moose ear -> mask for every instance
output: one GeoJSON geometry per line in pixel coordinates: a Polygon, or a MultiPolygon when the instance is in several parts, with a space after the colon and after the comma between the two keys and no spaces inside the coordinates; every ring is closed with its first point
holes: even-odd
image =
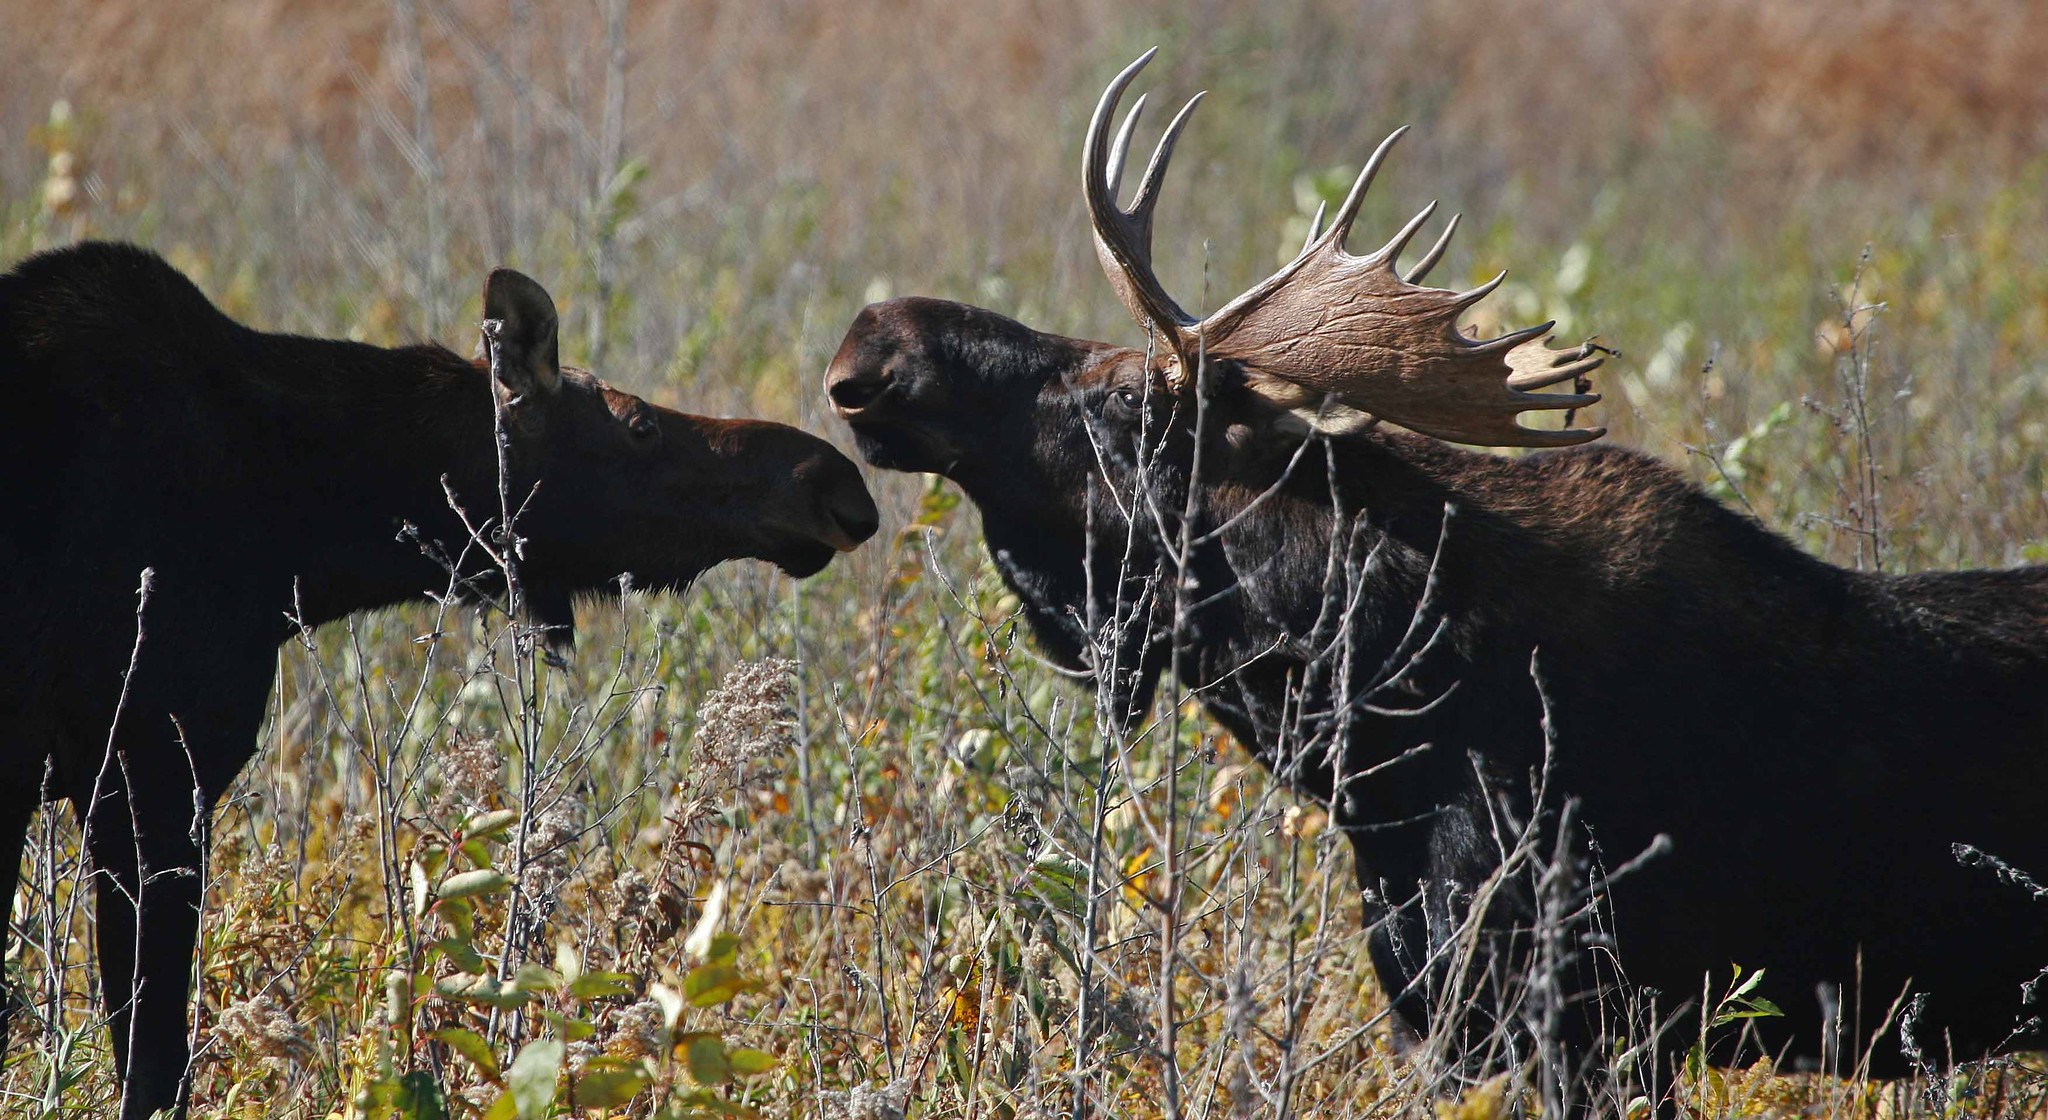
{"type": "Polygon", "coordinates": [[[496,373],[503,389],[516,399],[537,392],[545,394],[554,392],[560,385],[556,309],[550,296],[536,281],[514,270],[501,268],[491,271],[484,290],[484,317],[498,322],[496,373]]]}

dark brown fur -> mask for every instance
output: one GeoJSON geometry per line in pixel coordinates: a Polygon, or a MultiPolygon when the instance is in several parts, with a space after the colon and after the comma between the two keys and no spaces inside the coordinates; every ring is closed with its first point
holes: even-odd
{"type": "MultiPolygon", "coordinates": [[[[1353,844],[1374,965],[1402,1020],[1420,1033],[1445,1011],[1448,971],[1422,962],[1451,936],[1475,889],[1500,865],[1496,820],[1533,821],[1549,854],[1567,804],[1577,825],[1564,838],[1588,881],[1654,847],[1665,851],[1607,886],[1612,945],[1632,991],[1657,990],[1666,1013],[1698,998],[1709,973],[1725,985],[1732,965],[1768,970],[1761,991],[1787,1014],[1752,1022],[1765,1049],[1797,1058],[1822,1056],[1822,985],[1842,993],[1845,1034],[1832,1056],[1870,1047],[1881,1076],[1904,1069],[1898,1022],[1879,1031],[1901,993],[1925,994],[1914,1037],[1933,1060],[2041,1044],[2045,1036],[2021,989],[2048,961],[2048,903],[1956,857],[1961,843],[2048,874],[2048,568],[1892,576],[1845,571],[1815,560],[1641,454],[1605,445],[1504,460],[1389,429],[1320,436],[1246,392],[1237,369],[1214,369],[1199,438],[1193,400],[1170,400],[1138,351],[1040,334],[980,308],[907,298],[863,310],[834,360],[827,388],[872,464],[947,474],[981,507],[988,545],[1049,652],[1073,669],[1098,669],[1080,618],[1108,618],[1114,602],[1190,579],[1197,599],[1172,657],[1159,604],[1117,642],[1112,697],[1136,712],[1166,668],[1283,781],[1329,806],[1353,844]],[[1419,633],[1444,628],[1396,687],[1362,701],[1417,614],[1434,563],[1438,589],[1419,633]],[[1134,465],[1156,452],[1157,517],[1127,525],[1107,493],[1131,496],[1134,465]],[[1175,569],[1170,550],[1186,509],[1199,539],[1273,489],[1274,495],[1175,569]],[[1091,475],[1098,601],[1090,603],[1083,571],[1091,475]],[[1545,702],[1556,740],[1546,804],[1532,796],[1545,761],[1545,702]],[[1340,594],[1358,597],[1348,628],[1333,609],[1340,594]]],[[[1535,887],[1517,878],[1487,912],[1479,968],[1526,968],[1535,887]]],[[[1590,995],[1613,980],[1594,941],[1575,947],[1567,992],[1590,995]]],[[[1583,1047],[1594,1028],[1577,1012],[1562,1028],[1583,1047]]],[[[1468,1031],[1490,1034],[1484,984],[1468,1031]]]]}
{"type": "Polygon", "coordinates": [[[68,798],[87,825],[93,862],[121,888],[98,891],[99,961],[130,1118],[180,1102],[186,1063],[185,1012],[198,895],[195,802],[207,811],[254,751],[279,643],[300,619],[310,625],[449,588],[450,576],[422,547],[459,562],[467,591],[501,595],[505,586],[449,508],[443,480],[478,524],[500,511],[493,395],[505,403],[519,533],[527,542],[519,570],[531,615],[567,639],[571,596],[606,591],[626,572],[640,588],[679,588],[724,559],[759,556],[805,576],[874,531],[875,511],[852,463],[819,439],[777,424],[703,419],[656,407],[556,363],[554,306],[538,285],[510,271],[492,274],[485,315],[503,320],[500,374],[433,345],[396,349],[261,333],[231,322],[158,256],[129,246],[88,244],[27,259],[0,283],[0,572],[7,590],[0,611],[0,729],[0,899],[11,899],[25,825],[44,796],[68,798]],[[147,871],[138,953],[133,908],[138,856],[147,871]],[[146,607],[137,620],[138,581],[152,571],[146,607]]]}

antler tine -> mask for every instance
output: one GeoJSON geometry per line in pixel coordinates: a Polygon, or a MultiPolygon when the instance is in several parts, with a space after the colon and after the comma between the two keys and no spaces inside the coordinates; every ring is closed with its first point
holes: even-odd
{"type": "Polygon", "coordinates": [[[1157,53],[1158,47],[1147,51],[1118,74],[1105,90],[1092,115],[1084,140],[1084,195],[1092,214],[1099,215],[1106,191],[1109,209],[1116,210],[1115,188],[1121,184],[1110,178],[1113,165],[1117,181],[1121,178],[1124,152],[1143,101],[1142,96],[1116,139],[1114,155],[1103,146],[1103,132],[1128,86],[1157,53]]]}
{"type": "Polygon", "coordinates": [[[1331,226],[1324,236],[1335,241],[1340,248],[1376,175],[1394,145],[1409,129],[1404,125],[1394,130],[1373,152],[1332,221],[1331,226]]]}
{"type": "Polygon", "coordinates": [[[1473,353],[1503,353],[1514,349],[1530,341],[1544,336],[1556,326],[1556,320],[1550,320],[1536,325],[1511,331],[1498,337],[1474,344],[1470,347],[1473,353]]]}
{"type": "Polygon", "coordinates": [[[1458,293],[1452,301],[1452,305],[1461,311],[1474,305],[1483,299],[1493,291],[1505,280],[1507,273],[1504,269],[1492,279],[1462,293],[1458,293]]]}
{"type": "Polygon", "coordinates": [[[1317,209],[1311,220],[1301,253],[1305,254],[1314,246],[1321,232],[1323,220],[1327,206],[1327,202],[1319,201],[1317,209]]]}
{"type": "Polygon", "coordinates": [[[1533,352],[1511,351],[1507,356],[1510,367],[1515,370],[1505,381],[1511,389],[1526,390],[1542,388],[1583,377],[1604,364],[1605,356],[1598,348],[1588,344],[1575,351],[1553,351],[1539,346],[1530,348],[1533,352]]]}
{"type": "Polygon", "coordinates": [[[1536,448],[1560,448],[1586,443],[1600,438],[1607,433],[1607,428],[1534,429],[1511,422],[1503,426],[1505,430],[1493,434],[1507,438],[1484,440],[1488,445],[1536,448]]]}
{"type": "Polygon", "coordinates": [[[1530,393],[1519,391],[1511,391],[1511,396],[1517,411],[1565,410],[1586,407],[1599,402],[1602,398],[1601,394],[1592,392],[1584,393],[1530,393]]]}
{"type": "Polygon", "coordinates": [[[1206,95],[1206,91],[1200,91],[1191,98],[1169,124],[1156,147],[1130,208],[1133,213],[1143,213],[1149,221],[1150,212],[1157,200],[1157,192],[1178,139],[1196,107],[1206,95]]]}
{"type": "Polygon", "coordinates": [[[1140,325],[1159,334],[1177,355],[1187,359],[1188,331],[1197,322],[1165,292],[1151,269],[1152,212],[1157,200],[1159,182],[1175,143],[1199,96],[1186,105],[1169,125],[1152,157],[1131,206],[1121,207],[1116,196],[1127,149],[1141,105],[1134,107],[1119,133],[1112,152],[1105,133],[1124,92],[1157,51],[1154,47],[1125,68],[1106,88],[1092,115],[1084,142],[1083,164],[1084,196],[1090,216],[1098,257],[1121,302],[1140,325]]]}
{"type": "Polygon", "coordinates": [[[1120,197],[1122,180],[1130,143],[1133,137],[1136,125],[1146,103],[1147,95],[1140,95],[1134,103],[1112,143],[1104,176],[1105,186],[1113,202],[1120,197]]]}
{"type": "Polygon", "coordinates": [[[1391,271],[1395,264],[1397,256],[1436,209],[1438,202],[1433,199],[1403,227],[1376,253],[1375,257],[1384,261],[1387,268],[1391,271]]]}
{"type": "Polygon", "coordinates": [[[1462,214],[1454,214],[1435,243],[1419,262],[1403,277],[1408,284],[1419,284],[1441,259],[1461,220],[1462,214]]]}

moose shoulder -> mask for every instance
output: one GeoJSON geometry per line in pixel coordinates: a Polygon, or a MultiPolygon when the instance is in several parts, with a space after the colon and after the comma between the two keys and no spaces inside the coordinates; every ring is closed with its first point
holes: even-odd
{"type": "Polygon", "coordinates": [[[754,556],[807,576],[873,533],[877,514],[853,464],[821,440],[777,423],[709,420],[654,406],[557,362],[556,309],[539,284],[508,269],[490,274],[483,309],[496,334],[496,367],[429,345],[396,349],[254,332],[226,318],[160,257],[128,245],[85,244],[27,259],[0,280],[0,381],[11,401],[0,413],[0,629],[0,723],[10,734],[0,786],[0,899],[11,898],[24,828],[44,793],[70,799],[87,825],[94,863],[119,886],[98,891],[99,961],[128,1117],[176,1104],[187,1062],[185,1012],[198,894],[193,845],[194,784],[209,807],[253,753],[278,646],[295,618],[311,625],[451,586],[494,593],[482,552],[509,494],[524,552],[518,570],[529,612],[566,639],[571,596],[610,590],[624,573],[639,587],[677,589],[720,561],[754,556]],[[483,535],[475,538],[450,506],[459,504],[483,535]],[[507,471],[501,476],[497,430],[503,422],[507,471]],[[151,572],[139,618],[138,579],[151,572]]]}
{"type": "MultiPolygon", "coordinates": [[[[1099,253],[1120,299],[1159,344],[1144,350],[1046,335],[987,311],[932,299],[902,298],[862,310],[826,374],[827,391],[870,463],[949,476],[981,507],[988,546],[1052,655],[1102,678],[1114,703],[1135,712],[1167,670],[1280,777],[1329,806],[1353,845],[1374,967],[1403,1021],[1419,1033],[1455,1012],[1470,1046],[1516,1015],[1498,981],[1528,965],[1538,888],[1523,876],[1477,896],[1502,867],[1504,826],[1585,864],[1611,928],[1571,950],[1573,1000],[1615,988],[1658,991],[1668,1014],[1736,964],[1769,970],[1764,990],[1787,1014],[1753,1024],[1768,1053],[1852,1059],[1867,1044],[1880,1076],[1903,1070],[1902,1034],[1936,1060],[2043,1042],[2022,990],[2048,963],[2048,905],[1958,857],[1958,844],[2047,872],[2048,568],[1895,576],[1844,571],[1810,557],[1641,454],[1598,445],[1504,460],[1441,441],[1545,447],[1585,442],[1598,431],[1521,428],[1516,412],[1590,406],[1593,394],[1530,392],[1590,373],[1598,353],[1545,349],[1541,327],[1481,343],[1456,330],[1456,317],[1480,295],[1419,287],[1443,241],[1403,277],[1394,264],[1420,219],[1372,256],[1350,257],[1341,244],[1384,145],[1333,222],[1277,275],[1199,323],[1178,308],[1150,273],[1150,206],[1185,113],[1171,125],[1129,209],[1113,197],[1131,127],[1105,146],[1107,118],[1143,59],[1111,84],[1088,132],[1083,177],[1099,253]],[[1454,975],[1449,950],[1469,918],[1481,951],[1454,975]]],[[[1595,1041],[1594,1011],[1561,1027],[1582,1048],[1595,1041]]]]}

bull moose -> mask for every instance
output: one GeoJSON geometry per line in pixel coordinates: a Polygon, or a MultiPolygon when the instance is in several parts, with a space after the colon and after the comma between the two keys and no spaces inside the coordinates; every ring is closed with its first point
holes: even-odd
{"type": "Polygon", "coordinates": [[[778,423],[697,417],[655,406],[558,362],[556,307],[539,283],[506,268],[490,273],[482,299],[491,360],[472,362],[434,344],[393,348],[257,332],[229,319],[158,255],[132,246],[90,242],[31,257],[0,278],[0,379],[11,400],[0,412],[0,629],[0,721],[10,744],[0,759],[0,899],[11,899],[28,819],[45,796],[68,798],[84,825],[95,870],[102,991],[129,1118],[181,1105],[187,1064],[186,1007],[200,892],[194,808],[209,809],[254,752],[279,645],[293,630],[460,584],[498,597],[518,585],[531,623],[567,640],[575,595],[606,591],[625,573],[642,589],[678,589],[726,559],[760,557],[801,578],[873,534],[878,515],[854,464],[822,440],[778,423]],[[499,532],[509,495],[517,538],[499,532]]]}
{"type": "Polygon", "coordinates": [[[1142,99],[1110,141],[1111,116],[1150,52],[1111,82],[1086,129],[1082,180],[1098,256],[1119,299],[1151,340],[1143,349],[1053,336],[977,307],[912,296],[862,309],[826,372],[826,392],[871,465],[945,475],[979,506],[987,546],[1040,644],[1124,715],[1143,711],[1166,671],[1278,777],[1328,808],[1353,849],[1372,965],[1400,1023],[1419,1036],[1455,1015],[1451,1055],[1500,1037],[1504,977],[1525,974],[1538,954],[1544,879],[1500,874],[1518,846],[1581,868],[1603,926],[1575,929],[1563,951],[1557,1034],[1567,1052],[1589,1055],[1604,993],[1656,993],[1675,1010],[1742,966],[1767,972],[1756,990],[1784,1012],[1753,1022],[1768,1053],[1823,1062],[1866,1052],[1879,1077],[1903,1071],[1910,1053],[1959,1058],[2044,1042],[2032,982],[2048,962],[2048,907],[1993,871],[2048,867],[2048,568],[1892,575],[1845,570],[1817,560],[1641,453],[1594,443],[1601,429],[1522,427],[1518,413],[1589,408],[1597,348],[1550,349],[1547,324],[1480,342],[1458,320],[1493,284],[1460,293],[1422,286],[1452,229],[1404,273],[1396,262],[1429,210],[1367,257],[1343,249],[1353,216],[1398,131],[1378,148],[1330,223],[1277,273],[1202,319],[1183,311],[1153,275],[1150,233],[1164,170],[1195,101],[1167,126],[1131,204],[1118,202],[1124,158],[1142,99]],[[1506,459],[1451,444],[1559,449],[1506,459]],[[1452,966],[1461,928],[1479,949],[1452,966]]]}

